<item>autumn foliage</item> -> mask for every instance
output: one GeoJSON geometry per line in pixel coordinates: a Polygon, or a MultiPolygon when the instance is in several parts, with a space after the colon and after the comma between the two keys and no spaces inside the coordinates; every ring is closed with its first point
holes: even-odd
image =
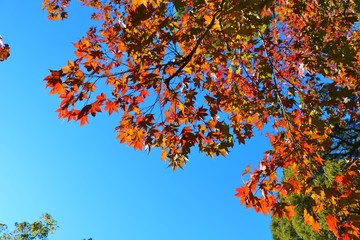
{"type": "Polygon", "coordinates": [[[0,36],[0,62],[1,62],[7,59],[10,55],[10,48],[8,44],[4,44],[1,34],[0,36]]]}
{"type": "MultiPolygon", "coordinates": [[[[320,232],[319,215],[324,204],[331,211],[326,218],[327,226],[338,239],[360,239],[360,215],[351,214],[354,207],[359,209],[360,199],[355,182],[359,179],[359,157],[348,158],[347,165],[331,186],[320,188],[313,187],[311,179],[327,160],[324,155],[332,145],[330,137],[336,127],[344,125],[346,120],[359,121],[360,67],[360,29],[359,24],[360,2],[355,0],[274,0],[239,1],[235,0],[81,0],[82,4],[92,8],[94,24],[78,42],[74,43],[75,57],[60,69],[51,71],[44,81],[52,94],[57,94],[61,101],[57,111],[60,118],[77,121],[82,125],[89,123],[89,116],[95,116],[101,112],[118,113],[120,120],[116,129],[119,141],[140,150],[158,147],[162,150],[161,158],[168,161],[172,168],[183,167],[191,151],[195,148],[209,156],[221,155],[226,156],[235,144],[243,144],[254,135],[254,131],[265,131],[265,125],[271,146],[257,167],[247,169],[248,180],[235,191],[241,203],[265,214],[292,217],[295,213],[292,203],[279,201],[279,197],[294,194],[311,196],[313,205],[303,213],[305,222],[316,231],[320,232]],[[280,174],[284,168],[292,168],[293,176],[286,179],[280,174]]],[[[66,19],[69,0],[44,0],[42,7],[48,11],[50,19],[66,19]]]]}
{"type": "MultiPolygon", "coordinates": [[[[347,208],[347,212],[340,221],[344,223],[349,219],[354,220],[359,217],[360,209],[358,205],[358,201],[360,192],[360,178],[357,177],[352,183],[352,190],[351,194],[340,198],[334,198],[329,193],[333,194],[339,191],[340,184],[344,184],[342,180],[344,172],[348,172],[349,163],[360,156],[360,121],[354,121],[348,120],[345,126],[335,126],[331,135],[332,146],[321,156],[327,161],[315,171],[313,171],[312,177],[306,179],[313,189],[317,189],[320,191],[309,191],[304,194],[288,193],[287,196],[282,195],[279,199],[282,202],[289,202],[295,206],[296,215],[290,219],[273,216],[271,227],[274,240],[310,239],[313,240],[335,240],[340,237],[339,226],[339,220],[334,213],[333,205],[337,204],[337,211],[341,211],[347,208]],[[313,215],[316,214],[316,223],[313,215]],[[327,199],[332,197],[331,202],[327,199]],[[313,226],[313,229],[307,225],[313,226]]],[[[284,169],[284,181],[294,177],[293,167],[288,167],[284,169]]]]}

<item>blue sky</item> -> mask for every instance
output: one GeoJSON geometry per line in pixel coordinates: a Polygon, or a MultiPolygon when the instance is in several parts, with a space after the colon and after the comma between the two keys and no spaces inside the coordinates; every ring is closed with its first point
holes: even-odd
{"type": "Polygon", "coordinates": [[[268,144],[264,136],[258,135],[244,147],[236,147],[227,158],[211,159],[194,152],[185,168],[174,173],[160,159],[160,153],[155,150],[149,154],[134,150],[118,143],[114,129],[119,119],[115,116],[110,117],[105,113],[89,119],[90,124],[80,128],[79,123],[69,123],[58,119],[55,111],[58,105],[58,98],[49,94],[42,79],[48,74],[48,69],[57,69],[65,65],[68,59],[73,59],[73,48],[71,44],[79,39],[89,26],[87,10],[75,2],[70,10],[70,19],[62,22],[52,22],[47,20],[46,15],[41,9],[41,0],[23,1],[1,0],[0,5],[0,32],[5,42],[11,45],[11,56],[7,61],[0,63],[0,93],[2,116],[0,120],[0,153],[2,193],[0,199],[0,222],[11,225],[15,222],[37,220],[42,213],[47,212],[57,219],[60,227],[51,239],[58,240],[62,239],[77,240],[91,237],[95,240],[110,239],[138,240],[149,239],[188,239],[228,239],[271,239],[269,224],[271,219],[246,208],[234,197],[235,189],[242,183],[241,174],[249,162],[255,164],[261,157],[268,144]]]}

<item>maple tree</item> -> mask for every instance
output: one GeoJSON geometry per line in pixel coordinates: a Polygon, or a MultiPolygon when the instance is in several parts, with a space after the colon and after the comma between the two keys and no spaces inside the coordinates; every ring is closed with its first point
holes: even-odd
{"type": "MultiPolygon", "coordinates": [[[[192,149],[197,148],[208,156],[227,155],[235,143],[243,144],[254,135],[254,131],[265,131],[264,125],[270,126],[271,130],[266,132],[272,147],[266,152],[258,167],[246,169],[248,180],[235,191],[241,203],[265,214],[270,213],[274,216],[291,218],[296,214],[295,207],[291,202],[278,200],[291,194],[311,194],[313,211],[303,211],[304,221],[317,232],[322,231],[316,211],[320,211],[323,203],[319,199],[326,195],[328,213],[326,223],[335,236],[341,239],[360,239],[359,214],[349,217],[353,205],[358,206],[360,199],[356,183],[359,178],[359,158],[350,159],[331,187],[323,188],[314,186],[312,180],[317,170],[330,161],[322,156],[332,148],[331,136],[337,126],[342,127],[348,119],[357,121],[359,116],[360,70],[360,2],[355,0],[251,0],[238,1],[232,0],[78,0],[94,10],[91,16],[95,23],[79,41],[74,44],[76,57],[60,69],[51,71],[44,81],[52,94],[57,94],[61,101],[57,111],[60,118],[77,121],[82,125],[88,123],[89,115],[96,116],[99,112],[119,113],[120,119],[119,125],[115,127],[119,141],[140,150],[150,150],[157,147],[162,151],[161,158],[167,161],[174,170],[185,165],[192,149]],[[290,168],[293,174],[287,178],[282,178],[281,170],[290,168]],[[338,204],[351,200],[353,204],[338,204]]],[[[67,10],[70,0],[44,0],[43,5],[52,20],[68,18],[67,10]]]]}

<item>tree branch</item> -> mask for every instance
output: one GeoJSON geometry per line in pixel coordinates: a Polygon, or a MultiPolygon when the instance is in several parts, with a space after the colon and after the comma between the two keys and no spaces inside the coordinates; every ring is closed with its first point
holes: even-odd
{"type": "Polygon", "coordinates": [[[222,10],[223,5],[225,0],[223,0],[218,11],[216,11],[212,18],[211,22],[210,22],[205,31],[196,42],[196,43],[194,47],[188,55],[180,61],[181,66],[179,67],[175,73],[168,77],[169,78],[164,79],[164,83],[166,84],[168,90],[172,91],[172,89],[170,87],[170,81],[180,73],[186,66],[190,61],[198,48],[200,45],[202,41],[212,28],[214,25],[217,17],[218,17],[222,10]]]}

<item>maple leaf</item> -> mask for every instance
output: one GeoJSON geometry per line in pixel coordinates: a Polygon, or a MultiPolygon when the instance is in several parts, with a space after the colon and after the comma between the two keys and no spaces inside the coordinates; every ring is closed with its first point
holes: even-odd
{"type": "Polygon", "coordinates": [[[88,117],[89,116],[85,115],[83,116],[79,119],[80,121],[80,126],[82,126],[90,122],[88,122],[88,117]]]}
{"type": "Polygon", "coordinates": [[[52,94],[58,94],[60,95],[66,91],[66,89],[62,83],[56,83],[52,88],[49,93],[52,94]]]}
{"type": "MultiPolygon", "coordinates": [[[[260,169],[252,170],[249,181],[239,188],[236,195],[243,204],[265,214],[273,210],[274,215],[291,217],[295,212],[291,204],[281,204],[280,199],[273,199],[278,195],[284,197],[305,193],[312,195],[311,213],[304,212],[304,221],[320,232],[319,210],[328,207],[330,212],[337,212],[337,219],[347,219],[349,227],[337,227],[339,233],[353,236],[360,233],[350,213],[354,207],[350,202],[358,199],[353,193],[357,187],[358,169],[357,164],[349,165],[348,170],[331,177],[335,180],[323,188],[314,185],[313,173],[324,168],[338,150],[328,151],[332,147],[354,142],[349,138],[332,145],[334,130],[346,125],[349,119],[358,123],[360,60],[358,45],[360,37],[358,7],[357,1],[336,1],[335,5],[322,1],[272,1],[244,2],[239,10],[238,1],[206,1],[200,5],[198,1],[148,1],[140,0],[108,1],[98,0],[94,1],[83,1],[83,6],[93,9],[91,17],[100,22],[88,30],[80,40],[73,44],[75,60],[69,61],[62,69],[54,70],[44,79],[48,88],[60,98],[59,117],[86,124],[88,114],[96,115],[103,109],[110,115],[117,111],[122,118],[116,129],[119,141],[142,151],[142,146],[161,147],[161,160],[166,160],[175,169],[184,165],[189,154],[195,147],[208,156],[227,155],[235,143],[244,144],[255,135],[255,129],[267,133],[271,146],[260,162],[260,169]],[[292,169],[294,176],[282,179],[278,173],[292,169]],[[112,98],[107,98],[105,93],[112,94],[112,98]],[[80,110],[74,110],[79,106],[85,106],[80,110]]],[[[43,7],[52,19],[67,18],[68,0],[43,0],[43,7]]],[[[352,159],[355,151],[349,151],[344,158],[352,159]]],[[[243,175],[251,171],[248,165],[243,175]]]]}
{"type": "Polygon", "coordinates": [[[295,210],[295,206],[287,206],[284,208],[285,212],[285,216],[290,219],[292,219],[292,217],[297,215],[296,211],[295,210]]]}
{"type": "MultiPolygon", "coordinates": [[[[0,62],[3,61],[5,61],[10,55],[10,48],[8,44],[2,44],[4,45],[0,45],[0,62]]],[[[0,39],[1,41],[1,36],[0,39]]]]}
{"type": "Polygon", "coordinates": [[[315,231],[319,233],[320,231],[320,224],[316,221],[312,215],[308,213],[306,209],[304,209],[304,222],[312,227],[315,231]]]}
{"type": "Polygon", "coordinates": [[[250,170],[251,166],[250,163],[246,168],[242,174],[242,176],[246,175],[250,170]]]}
{"type": "Polygon", "coordinates": [[[134,147],[135,151],[137,149],[141,151],[143,146],[144,135],[144,131],[142,130],[140,130],[135,132],[133,137],[132,139],[133,143],[132,143],[134,147]]]}
{"type": "Polygon", "coordinates": [[[161,159],[164,161],[166,161],[167,156],[167,152],[166,149],[162,148],[161,153],[161,159]]]}
{"type": "Polygon", "coordinates": [[[105,106],[104,110],[109,112],[109,116],[110,115],[115,111],[116,112],[118,112],[118,107],[116,103],[112,101],[108,100],[105,105],[105,106]]]}
{"type": "Polygon", "coordinates": [[[326,218],[326,223],[331,231],[333,232],[336,237],[339,237],[338,229],[337,228],[337,224],[338,220],[335,216],[329,215],[327,215],[326,218]]]}
{"type": "Polygon", "coordinates": [[[92,115],[93,116],[95,117],[97,112],[101,112],[101,105],[102,105],[100,101],[97,101],[93,103],[92,102],[90,112],[92,115]]]}

